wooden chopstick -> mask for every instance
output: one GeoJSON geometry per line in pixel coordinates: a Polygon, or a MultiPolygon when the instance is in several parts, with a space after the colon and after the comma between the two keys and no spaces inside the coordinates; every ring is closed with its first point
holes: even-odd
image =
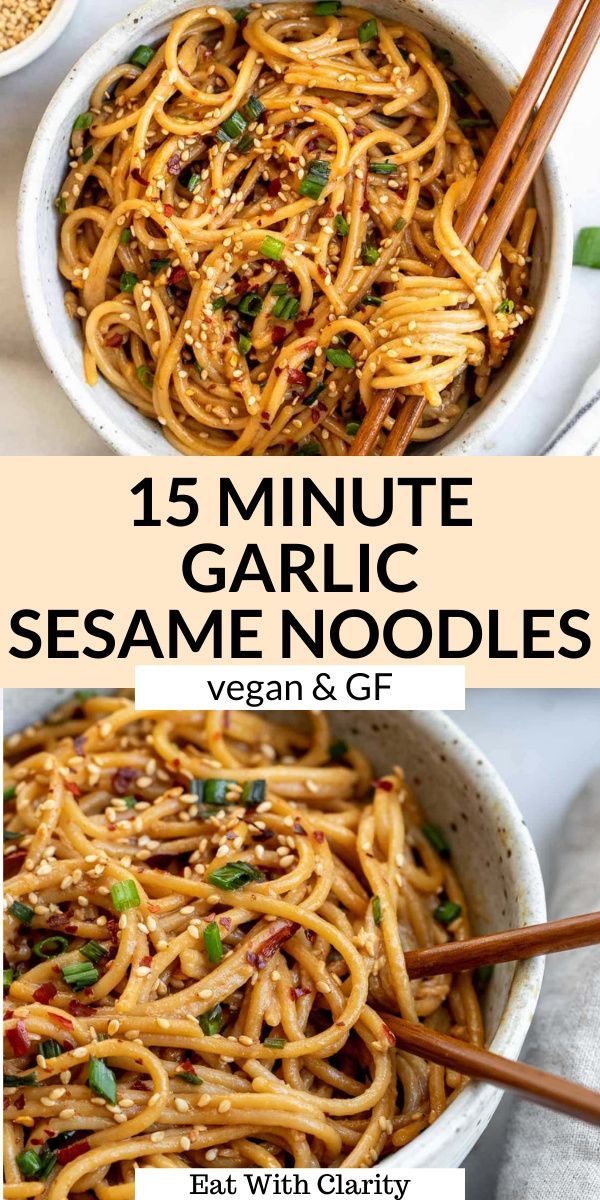
{"type": "MultiPolygon", "coordinates": [[[[483,268],[488,269],[518,210],[597,41],[600,30],[600,0],[590,0],[505,183],[476,247],[476,258],[483,268]]],[[[464,243],[471,239],[477,224],[486,209],[511,155],[517,146],[520,136],[574,26],[586,0],[560,0],[478,174],[472,190],[457,219],[456,230],[464,243]]],[[[384,391],[374,399],[350,450],[352,456],[365,455],[373,448],[384,422],[400,392],[394,389],[384,391]]],[[[428,400],[423,396],[406,397],[387,441],[391,441],[387,454],[401,455],[405,452],[422,417],[428,400]]],[[[435,272],[440,275],[451,273],[452,269],[442,258],[435,272]]]]}
{"type": "Polygon", "coordinates": [[[475,969],[484,965],[514,961],[600,943],[600,911],[536,925],[509,930],[405,953],[405,961],[408,975],[411,979],[475,969]]]}
{"type": "Polygon", "coordinates": [[[412,1023],[383,1011],[379,1014],[395,1035],[397,1047],[470,1077],[488,1082],[505,1089],[516,1091],[527,1099],[595,1125],[600,1125],[600,1094],[574,1082],[519,1062],[514,1062],[490,1051],[438,1032],[418,1023],[412,1023]]]}

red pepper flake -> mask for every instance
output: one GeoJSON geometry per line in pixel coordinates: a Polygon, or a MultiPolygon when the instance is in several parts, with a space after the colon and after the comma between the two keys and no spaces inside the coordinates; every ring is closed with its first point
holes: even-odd
{"type": "Polygon", "coordinates": [[[15,1107],[20,1111],[25,1107],[25,1096],[24,1092],[19,1093],[14,1102],[15,1107]]]}
{"type": "Polygon", "coordinates": [[[177,177],[182,171],[183,167],[181,156],[179,152],[175,152],[167,161],[167,167],[170,174],[177,177]]]}
{"type": "Polygon", "coordinates": [[[311,409],[311,420],[314,425],[318,424],[320,420],[320,414],[317,406],[313,406],[311,409]]]}
{"type": "Polygon", "coordinates": [[[27,850],[17,850],[12,852],[4,857],[4,876],[5,880],[12,878],[18,873],[27,855],[27,850]]]}
{"type": "Polygon", "coordinates": [[[281,187],[281,181],[280,177],[276,177],[270,181],[267,188],[267,192],[270,197],[274,197],[277,196],[281,187]]]}
{"type": "Polygon", "coordinates": [[[232,922],[230,918],[226,916],[222,916],[224,917],[219,918],[219,924],[228,932],[231,928],[232,922]]]}
{"type": "Polygon", "coordinates": [[[312,945],[316,940],[316,931],[309,929],[305,929],[304,931],[307,941],[312,945]]]}
{"type": "Polygon", "coordinates": [[[302,986],[297,987],[290,987],[290,996],[292,1000],[296,1000],[310,993],[310,988],[302,986]]]}
{"type": "Polygon", "coordinates": [[[57,994],[58,990],[53,983],[48,982],[41,985],[33,992],[33,999],[37,1002],[43,1004],[49,1004],[57,994]]]}
{"type": "Polygon", "coordinates": [[[130,173],[134,180],[139,183],[145,186],[149,186],[149,182],[142,174],[138,167],[132,169],[130,173]]]}
{"type": "Polygon", "coordinates": [[[285,340],[287,333],[285,327],[277,325],[273,327],[271,337],[274,345],[281,345],[285,340]]]}
{"type": "Polygon", "coordinates": [[[280,947],[296,933],[299,928],[299,924],[292,922],[285,922],[281,927],[268,937],[260,945],[256,951],[248,951],[246,954],[246,959],[249,964],[260,970],[264,967],[269,959],[278,951],[280,947]]]}
{"type": "Polygon", "coordinates": [[[80,735],[74,739],[73,744],[75,750],[78,755],[83,755],[85,751],[86,743],[86,735],[80,735]]]}
{"type": "Polygon", "coordinates": [[[19,1020],[14,1028],[7,1031],[7,1038],[16,1057],[22,1056],[28,1053],[31,1048],[31,1044],[24,1021],[19,1020]]]}
{"type": "Polygon", "coordinates": [[[297,368],[292,367],[288,369],[288,380],[292,387],[300,389],[303,394],[308,389],[309,383],[308,377],[304,373],[303,371],[297,368]]]}
{"type": "Polygon", "coordinates": [[[315,830],[313,834],[314,840],[319,843],[323,843],[325,839],[325,835],[323,831],[319,830],[315,830]]]}
{"type": "Polygon", "coordinates": [[[109,348],[117,348],[121,347],[124,341],[124,337],[121,333],[116,333],[104,338],[104,345],[109,348]]]}
{"type": "Polygon", "coordinates": [[[184,1059],[179,1065],[178,1072],[182,1072],[191,1074],[196,1075],[195,1065],[189,1059],[184,1059]]]}
{"type": "MultiPolygon", "coordinates": [[[[81,1003],[78,1000],[74,999],[69,1002],[68,1009],[73,1016],[80,1017],[94,1016],[96,1010],[95,1007],[88,1006],[81,1003]]],[[[90,991],[90,989],[83,989],[86,991],[90,991]]]]}
{"type": "Polygon", "coordinates": [[[112,789],[115,795],[121,797],[131,793],[132,789],[131,785],[139,775],[139,771],[135,768],[121,767],[113,774],[112,783],[112,789]]]}
{"type": "Polygon", "coordinates": [[[57,1160],[60,1165],[64,1165],[74,1160],[91,1149],[90,1144],[87,1140],[62,1147],[57,1153],[57,1160]]]}
{"type": "Polygon", "coordinates": [[[393,790],[393,785],[391,781],[385,779],[381,779],[375,783],[375,787],[379,789],[384,791],[389,792],[393,790]]]}
{"type": "Polygon", "coordinates": [[[391,1029],[383,1022],[383,1028],[384,1034],[387,1040],[390,1045],[395,1046],[396,1042],[395,1036],[391,1029]]]}
{"type": "Polygon", "coordinates": [[[62,1028],[70,1030],[74,1029],[73,1023],[68,1018],[57,1013],[48,1014],[51,1021],[62,1028]]]}
{"type": "Polygon", "coordinates": [[[174,210],[173,206],[170,204],[164,204],[163,209],[164,215],[169,218],[172,217],[174,210]]]}
{"type": "Polygon", "coordinates": [[[303,336],[314,323],[314,318],[310,317],[304,317],[294,321],[294,326],[299,336],[303,336]]]}
{"type": "Polygon", "coordinates": [[[68,791],[72,793],[77,799],[83,794],[80,788],[74,783],[65,781],[64,785],[68,791]]]}
{"type": "Polygon", "coordinates": [[[187,272],[183,266],[177,266],[172,269],[169,275],[169,284],[178,284],[187,278],[187,272]]]}
{"type": "Polygon", "coordinates": [[[152,965],[152,956],[144,956],[140,961],[140,965],[143,966],[148,967],[152,965]]]}

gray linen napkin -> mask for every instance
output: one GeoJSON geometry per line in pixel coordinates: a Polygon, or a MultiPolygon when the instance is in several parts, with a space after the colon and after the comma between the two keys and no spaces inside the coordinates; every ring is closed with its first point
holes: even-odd
{"type": "MultiPolygon", "coordinates": [[[[556,1200],[572,1197],[576,1200],[600,1200],[600,1129],[522,1101],[513,1103],[495,1200],[556,1200]]],[[[600,946],[548,956],[542,996],[522,1058],[526,1061],[600,1091],[600,946]]],[[[551,900],[549,916],[554,919],[600,909],[600,770],[596,772],[574,801],[565,820],[559,853],[558,876],[551,900]]]]}

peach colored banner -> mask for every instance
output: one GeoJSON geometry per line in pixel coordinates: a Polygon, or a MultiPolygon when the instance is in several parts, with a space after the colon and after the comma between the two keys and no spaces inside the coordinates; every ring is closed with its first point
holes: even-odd
{"type": "Polygon", "coordinates": [[[311,458],[275,460],[161,458],[4,458],[0,483],[3,515],[0,680],[4,686],[132,686],[136,663],[271,663],[465,664],[468,686],[600,686],[600,586],[596,521],[600,506],[600,468],[592,459],[454,458],[346,461],[311,458]]]}

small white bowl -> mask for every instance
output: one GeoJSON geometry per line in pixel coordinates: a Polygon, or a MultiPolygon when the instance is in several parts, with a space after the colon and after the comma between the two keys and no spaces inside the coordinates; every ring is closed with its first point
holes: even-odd
{"type": "MultiPolygon", "coordinates": [[[[127,60],[138,43],[154,43],[164,38],[175,16],[192,7],[192,0],[157,0],[132,12],[94,44],[75,65],[49,105],[37,131],[24,172],[19,205],[19,250],[22,285],[35,338],[50,370],[85,420],[117,453],[135,455],[169,455],[178,453],[165,439],[158,424],[144,417],[101,377],[93,389],[86,384],[83,373],[81,331],[64,310],[64,283],[55,264],[59,220],[54,205],[65,173],[71,129],[76,115],[85,109],[97,80],[113,65],[127,60]]],[[[555,338],[567,294],[571,269],[572,235],[569,209],[552,149],[537,174],[534,191],[540,217],[535,250],[531,293],[537,312],[514,354],[495,379],[484,402],[473,406],[445,438],[419,446],[417,454],[486,454],[490,437],[527,392],[555,338]]],[[[372,6],[383,15],[403,18],[435,42],[451,48],[458,71],[472,87],[497,121],[505,113],[519,76],[503,55],[472,28],[469,19],[446,13],[436,0],[378,0],[372,6]]],[[[237,0],[225,0],[225,7],[237,7],[237,0]]]]}
{"type": "MultiPolygon", "coordinates": [[[[443,714],[380,711],[362,714],[340,712],[331,717],[334,734],[348,737],[366,753],[378,774],[397,764],[401,765],[428,817],[448,832],[460,881],[466,893],[475,933],[483,933],[544,922],[546,911],[541,873],[533,843],[513,798],[494,769],[461,730],[443,714]]],[[[503,1094],[491,1085],[471,1082],[435,1123],[408,1145],[385,1159],[387,1165],[399,1168],[459,1166],[485,1130],[503,1094]]],[[[486,1044],[495,1052],[511,1059],[517,1059],[535,1011],[543,977],[544,958],[497,966],[484,997],[486,1044]]],[[[64,701],[70,693],[67,689],[5,690],[5,729],[8,734],[44,717],[51,707],[64,701]]]]}
{"type": "Polygon", "coordinates": [[[57,39],[67,26],[75,11],[78,0],[54,0],[54,4],[48,15],[33,33],[23,41],[15,46],[0,53],[0,77],[6,76],[24,67],[42,55],[57,39]]]}

